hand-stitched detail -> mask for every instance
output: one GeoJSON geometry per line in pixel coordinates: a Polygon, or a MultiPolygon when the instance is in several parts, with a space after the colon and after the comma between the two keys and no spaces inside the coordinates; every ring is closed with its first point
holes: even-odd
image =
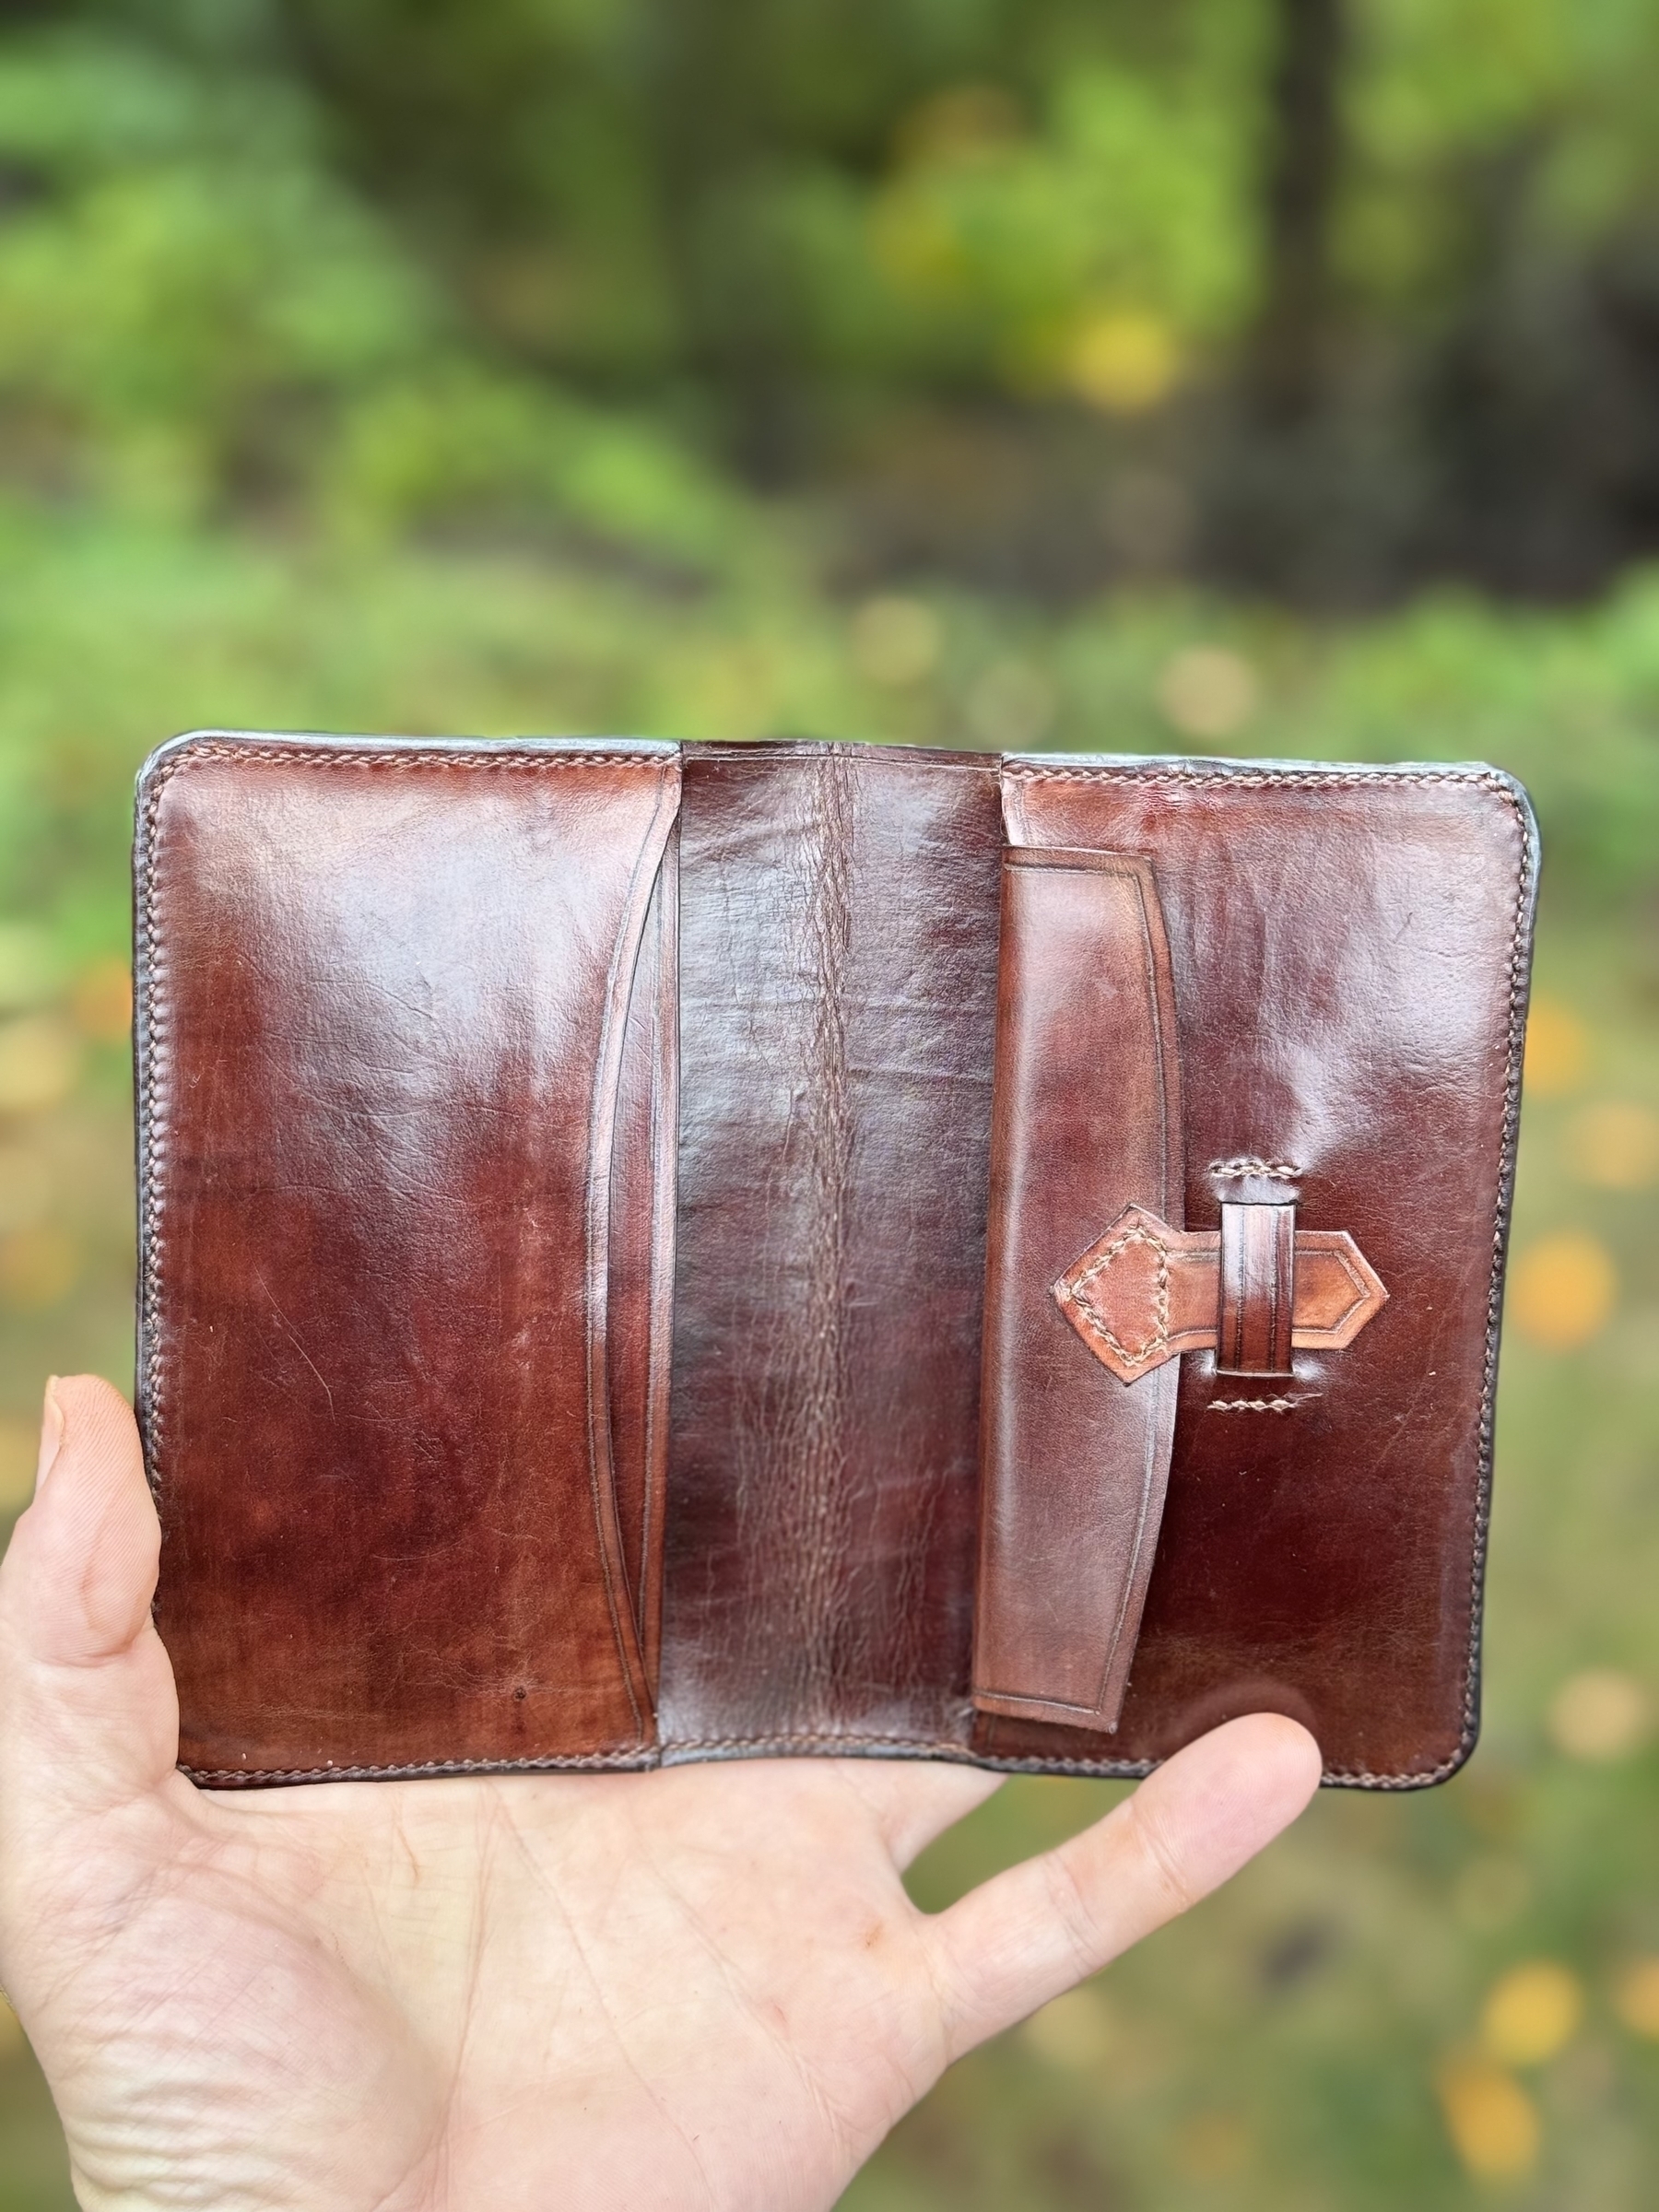
{"type": "MultiPolygon", "coordinates": [[[[1512,776],[1484,768],[1347,771],[1324,769],[1202,769],[1178,763],[1154,769],[1100,765],[1054,769],[1006,759],[1003,773],[1010,782],[1083,782],[1147,788],[1244,787],[1321,791],[1406,785],[1454,785],[1480,789],[1495,796],[1511,816],[1517,849],[1507,973],[1509,1028],[1505,1106],[1500,1141],[1493,1219],[1485,1359],[1477,1440],[1477,1478],[1469,1583],[1463,1726],[1458,1743],[1435,1767],[1414,1772],[1383,1772],[1364,1768],[1327,1766],[1323,1779],[1330,1785],[1400,1792],[1430,1786],[1458,1771],[1474,1747],[1478,1731],[1478,1647],[1480,1604],[1489,1532],[1495,1400],[1505,1257],[1512,1203],[1528,996],[1528,946],[1536,880],[1535,833],[1520,786],[1512,776]]],[[[1061,1761],[1033,1763],[1029,1771],[1058,1770],[1061,1761]]],[[[1115,1771],[1130,1773],[1147,1770],[1124,1766],[1115,1771]]]]}
{"type": "Polygon", "coordinates": [[[1251,1156],[1222,1161],[1214,1161],[1209,1164],[1208,1174],[1219,1180],[1254,1178],[1291,1181],[1300,1180],[1306,1172],[1298,1163],[1282,1160],[1265,1160],[1251,1156]]]}
{"type": "MultiPolygon", "coordinates": [[[[1279,1415],[1288,1413],[1306,1401],[1303,1397],[1275,1397],[1263,1399],[1212,1400],[1206,1410],[1218,1413],[1254,1412],[1279,1415]]],[[[1308,1396],[1316,1396],[1321,1394],[1312,1393],[1308,1396]]]]}
{"type": "Polygon", "coordinates": [[[1087,1264],[1073,1267],[1054,1288],[1056,1298],[1074,1306],[1080,1321],[1114,1353],[1117,1366],[1135,1370],[1155,1361],[1169,1346],[1170,1300],[1169,1247],[1165,1241],[1139,1221],[1112,1239],[1103,1250],[1087,1256],[1087,1264]],[[1156,1254],[1151,1331],[1137,1349],[1129,1346],[1114,1332],[1088,1295],[1090,1286],[1103,1276],[1128,1247],[1143,1245],[1156,1254]]]}

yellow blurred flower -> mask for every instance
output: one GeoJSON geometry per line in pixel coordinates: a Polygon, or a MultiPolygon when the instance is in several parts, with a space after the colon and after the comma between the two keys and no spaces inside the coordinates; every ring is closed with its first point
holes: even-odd
{"type": "Polygon", "coordinates": [[[1465,2057],[1450,2060],[1440,2069],[1436,2085],[1447,2129],[1458,2157],[1471,2174],[1485,2180],[1514,2180],[1525,2176],[1536,2162],[1542,2135],[1536,2111],[1524,2090],[1504,2070],[1487,2059],[1465,2057]]]}
{"type": "Polygon", "coordinates": [[[1524,1068],[1525,1088],[1533,1096],[1550,1097],[1568,1094],[1583,1080],[1588,1062],[1589,1038],[1585,1025],[1575,1012],[1552,997],[1534,995],[1528,1020],[1524,1068]]]}
{"type": "Polygon", "coordinates": [[[1659,2040],[1659,1956],[1652,1956],[1637,1960],[1626,1970],[1617,1984],[1614,1996],[1615,2008],[1622,2023],[1633,2032],[1649,2039],[1659,2040]]]}
{"type": "Polygon", "coordinates": [[[0,1514],[19,1511],[31,1498],[38,1455],[38,1435],[34,1423],[9,1417],[0,1418],[0,1514]]]}
{"type": "Polygon", "coordinates": [[[1555,2055],[1575,2033],[1583,2017],[1584,2000],[1582,1985],[1569,1969],[1555,1961],[1541,1959],[1520,1964],[1504,1975],[1488,1994],[1481,2014],[1481,2038],[1487,2053],[1499,2063],[1513,2066],[1538,2065],[1555,2055]]]}
{"type": "Polygon", "coordinates": [[[1602,1241],[1586,1231],[1565,1230],[1543,1238],[1520,1253],[1510,1281],[1510,1310],[1515,1324],[1529,1339],[1551,1350],[1569,1350],[1585,1344],[1602,1329],[1613,1312],[1618,1291],[1614,1261],[1602,1241]]]}
{"type": "Polygon", "coordinates": [[[79,1071],[80,1051],[73,1032],[54,1016],[34,1014],[0,1024],[0,1112],[21,1112],[43,1110],[58,1103],[72,1089],[79,1071]]]}
{"type": "Polygon", "coordinates": [[[1624,1101],[1606,1101],[1581,1108],[1568,1124],[1564,1137],[1564,1152],[1569,1166],[1581,1180],[1600,1187],[1623,1190],[1644,1189],[1659,1179],[1659,1115],[1644,1105],[1624,1101]]]}
{"type": "Polygon", "coordinates": [[[1135,415],[1149,411],[1168,398],[1177,380],[1181,365],[1179,346],[1173,330],[1159,317],[1139,310],[1105,310],[1091,315],[1077,332],[1067,351],[1066,378],[1073,391],[1090,406],[1109,414],[1135,415]]]}
{"type": "Polygon", "coordinates": [[[887,686],[902,687],[921,681],[935,667],[943,649],[943,625],[931,608],[919,601],[897,595],[882,595],[865,602],[855,611],[851,627],[851,650],[855,668],[869,680],[887,686]]]}
{"type": "Polygon", "coordinates": [[[1158,682],[1158,701],[1168,721],[1183,735],[1208,739],[1229,736],[1248,721],[1257,703],[1260,689],[1254,671],[1241,654],[1223,647],[1198,644],[1174,654],[1162,672],[1158,682]]]}
{"type": "Polygon", "coordinates": [[[132,977],[126,959],[112,957],[93,962],[77,978],[71,994],[71,1006],[78,1029],[98,1042],[124,1043],[130,1034],[133,1009],[132,977]]]}
{"type": "Polygon", "coordinates": [[[41,1311],[58,1304],[73,1287],[79,1269],[79,1255],[74,1241],[61,1228],[47,1224],[18,1231],[0,1241],[0,1304],[17,1311],[41,1311]]]}
{"type": "Polygon", "coordinates": [[[1074,2071],[1089,2072],[1105,2064],[1118,2040],[1117,2026],[1103,1993],[1087,1983],[1050,2002],[1025,2022],[1022,2032],[1025,2042],[1045,2061],[1074,2071]]]}
{"type": "Polygon", "coordinates": [[[1584,1761],[1602,1762],[1625,1757],[1639,1747],[1648,1735],[1651,1720],[1650,1701],[1641,1685],[1627,1673],[1608,1668],[1594,1668],[1575,1673],[1560,1687],[1550,1704],[1547,1717],[1547,1733],[1555,1746],[1569,1756],[1584,1761]]]}

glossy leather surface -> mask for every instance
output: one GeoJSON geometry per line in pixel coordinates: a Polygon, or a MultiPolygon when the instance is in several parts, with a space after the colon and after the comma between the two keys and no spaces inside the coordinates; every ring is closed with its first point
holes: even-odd
{"type": "Polygon", "coordinates": [[[653,1740],[651,1705],[614,1508],[606,1424],[591,1420],[590,1377],[609,1272],[606,1182],[628,987],[679,778],[676,755],[346,751],[206,744],[171,752],[147,782],[141,901],[147,1287],[141,1403],[165,1537],[158,1619],[179,1677],[185,1765],[210,1774],[573,1757],[639,1758],[653,1740]]]}
{"type": "MultiPolygon", "coordinates": [[[[1273,1707],[1312,1725],[1335,1781],[1403,1787],[1447,1773],[1470,1747],[1500,1273],[1535,856],[1524,801],[1491,771],[1250,769],[1206,763],[1008,761],[849,747],[433,746],[213,737],[166,747],[142,780],[137,885],[142,1239],[140,1407],[165,1529],[159,1619],[180,1676],[186,1766],[209,1782],[843,1749],[1131,1772],[1230,1712],[1273,1707]],[[1174,1187],[1138,1201],[1205,1250],[1213,1344],[1223,1206],[1295,1205],[1297,1335],[1288,1376],[1227,1378],[1197,1346],[1159,1371],[1178,1397],[1163,1519],[1117,1731],[973,1710],[971,1686],[1002,877],[1008,847],[1127,855],[1151,870],[1167,934],[1184,1133],[1174,1187]],[[1353,1237],[1389,1298],[1351,1342],[1304,1347],[1301,1312],[1337,1235],[1353,1237]]],[[[1121,1393],[1054,1302],[1053,1283],[1120,1211],[1105,1189],[1040,1288],[1070,1367],[1054,1366],[1057,1425],[1097,1382],[1121,1393]]],[[[1250,1299],[1270,1305],[1278,1249],[1247,1269],[1250,1299]]]]}
{"type": "Polygon", "coordinates": [[[1002,830],[994,762],[895,750],[813,746],[687,748],[681,833],[681,1149],[662,1724],[670,1752],[790,1744],[960,1744],[965,1738],[974,1584],[979,1385],[1002,830]]]}
{"type": "MultiPolygon", "coordinates": [[[[1285,1711],[1314,1730],[1332,1778],[1398,1786],[1451,1772],[1475,1741],[1479,1601],[1501,1267],[1535,864],[1530,819],[1513,784],[1490,771],[1259,769],[1210,764],[1029,762],[1008,767],[1009,809],[1031,842],[1140,852],[1154,866],[1168,933],[1182,1037],[1188,1229],[1217,1227],[1241,1159],[1279,1166],[1299,1193],[1298,1227],[1349,1232],[1390,1291],[1387,1305],[1346,1349],[1296,1354],[1294,1384],[1260,1389],[1218,1380],[1209,1356],[1185,1357],[1164,1524],[1118,1732],[1094,1740],[1100,1758],[1157,1759],[1227,1715],[1254,1707],[1285,1711]]],[[[986,1724],[1000,1752],[1079,1756],[1077,1732],[1002,1720],[986,1724]]]]}
{"type": "MultiPolygon", "coordinates": [[[[1143,1337],[1114,1340],[1120,1371],[1101,1363],[1091,1307],[1055,1296],[1083,1248],[1134,1202],[1178,1216],[1183,1201],[1184,1155],[1178,1040],[1167,943],[1153,870],[1131,853],[1010,850],[1005,862],[983,1398],[982,1522],[973,1702],[981,1712],[1113,1730],[1134,1653],[1163,1508],[1179,1385],[1176,1368],[1138,1363],[1155,1346],[1159,1300],[1143,1337]]],[[[1135,1228],[1123,1232],[1129,1247],[1088,1263],[1095,1271],[1134,1266],[1141,1253],[1135,1228]]]]}

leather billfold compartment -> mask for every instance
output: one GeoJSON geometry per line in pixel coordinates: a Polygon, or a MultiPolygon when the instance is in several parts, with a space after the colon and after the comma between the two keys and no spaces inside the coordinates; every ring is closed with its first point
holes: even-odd
{"type": "Polygon", "coordinates": [[[923,1755],[1024,1770],[1128,1776],[1231,1714],[1276,1709],[1314,1731],[1334,1783],[1402,1789],[1443,1779],[1472,1748],[1502,1268],[1514,1149],[1537,840],[1524,793],[1494,770],[959,754],[836,744],[453,743],[207,734],[163,747],[140,777],[135,873],[141,1266],[137,1397],[164,1537],[157,1618],[179,1679],[183,1769],[209,1786],[524,1769],[622,1769],[749,1754],[923,1755]]]}

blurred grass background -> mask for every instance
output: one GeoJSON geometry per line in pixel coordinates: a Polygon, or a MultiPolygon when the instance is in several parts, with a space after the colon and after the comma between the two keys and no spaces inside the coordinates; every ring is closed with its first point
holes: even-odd
{"type": "MultiPolygon", "coordinates": [[[[1523,2206],[1639,2212],[1659,2193],[1659,8],[1632,0],[11,0],[0,9],[0,1512],[27,1497],[42,1374],[88,1366],[129,1382],[132,1257],[125,864],[132,771],[159,738],[200,724],[458,733],[579,730],[725,737],[782,731],[967,745],[1499,760],[1533,787],[1548,853],[1500,1428],[1484,1745],[1469,1773],[1425,1798],[1330,1797],[1226,1895],[954,2072],[853,2187],[853,2212],[1523,2206]]],[[[917,1869],[928,1902],[1096,1816],[1109,1786],[1018,1781],[917,1869]]],[[[20,2033],[0,2008],[0,2212],[67,2206],[61,2144],[20,2033]]]]}

